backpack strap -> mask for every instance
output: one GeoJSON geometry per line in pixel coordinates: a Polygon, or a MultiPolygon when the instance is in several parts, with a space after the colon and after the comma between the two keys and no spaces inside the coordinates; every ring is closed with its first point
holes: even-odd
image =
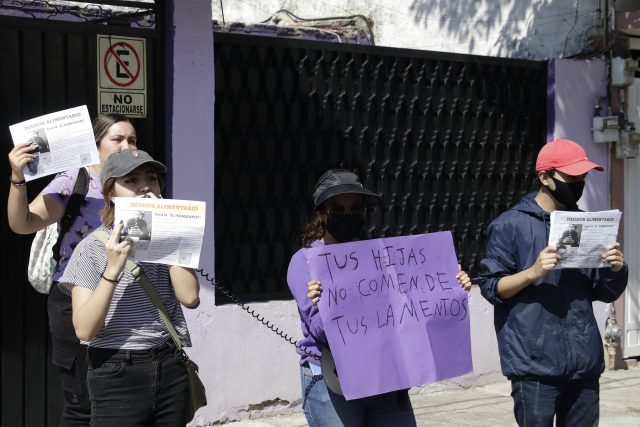
{"type": "MultiPolygon", "coordinates": [[[[147,294],[151,301],[158,311],[161,319],[165,325],[177,349],[182,351],[182,343],[179,335],[173,324],[166,308],[160,296],[155,289],[146,275],[142,267],[136,262],[130,259],[127,259],[125,268],[130,272],[136,281],[140,284],[147,294]]],[[[93,235],[105,244],[111,235],[102,229],[96,229],[91,234],[93,235]]]]}
{"type": "Polygon", "coordinates": [[[79,170],[72,193],[66,206],[64,214],[60,221],[60,229],[58,234],[58,238],[52,249],[54,259],[58,265],[60,254],[60,246],[65,235],[70,229],[73,223],[78,216],[82,205],[88,192],[90,179],[89,174],[86,168],[82,166],[79,170]]]}

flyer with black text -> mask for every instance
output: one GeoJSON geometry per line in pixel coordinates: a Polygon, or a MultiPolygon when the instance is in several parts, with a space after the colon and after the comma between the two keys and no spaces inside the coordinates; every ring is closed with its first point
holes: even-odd
{"type": "Polygon", "coordinates": [[[115,225],[122,221],[123,225],[121,236],[132,241],[134,245],[131,258],[137,261],[175,265],[197,269],[204,235],[206,203],[201,201],[127,197],[118,197],[114,199],[115,209],[115,225]]]}
{"type": "Polygon", "coordinates": [[[12,125],[9,128],[14,145],[30,142],[36,158],[24,167],[25,180],[30,181],[34,179],[64,171],[71,170],[100,163],[90,117],[86,106],[79,106],[38,117],[12,125]]]}
{"type": "Polygon", "coordinates": [[[595,212],[565,211],[555,211],[551,213],[551,220],[548,244],[556,247],[562,258],[555,268],[599,268],[609,266],[602,259],[601,255],[609,249],[609,245],[616,242],[620,220],[622,213],[618,210],[595,212]]]}

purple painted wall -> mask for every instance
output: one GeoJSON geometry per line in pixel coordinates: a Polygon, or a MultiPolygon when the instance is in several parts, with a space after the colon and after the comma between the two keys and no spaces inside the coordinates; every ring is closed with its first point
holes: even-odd
{"type": "MultiPolygon", "coordinates": [[[[249,416],[251,407],[259,407],[258,412],[285,411],[299,408],[300,396],[297,356],[292,346],[272,333],[235,305],[215,306],[215,294],[212,285],[201,279],[201,304],[196,310],[184,310],[194,346],[188,352],[191,358],[199,364],[201,377],[207,390],[208,405],[197,412],[194,424],[208,425],[215,421],[241,419],[249,416]]],[[[175,199],[204,200],[207,204],[207,223],[205,241],[200,260],[200,267],[214,275],[214,253],[214,50],[210,0],[172,0],[166,4],[169,21],[165,23],[165,38],[167,161],[173,173],[169,178],[175,199]]],[[[300,327],[295,303],[290,300],[250,304],[254,309],[294,336],[299,336],[300,327]]]]}
{"type": "MultiPolygon", "coordinates": [[[[591,130],[596,96],[606,96],[607,80],[607,71],[606,62],[599,60],[578,60],[558,59],[549,64],[553,69],[554,83],[553,98],[554,114],[549,133],[553,139],[566,138],[576,141],[585,149],[588,158],[604,167],[604,172],[591,171],[588,175],[584,194],[579,203],[580,208],[587,211],[606,210],[610,208],[610,180],[609,143],[594,143],[591,130]]],[[[600,302],[594,302],[593,307],[594,313],[602,335],[607,315],[607,304],[600,302]]]]}
{"type": "Polygon", "coordinates": [[[202,0],[181,0],[178,8],[167,5],[173,12],[173,22],[166,26],[166,73],[167,107],[166,112],[167,122],[167,158],[173,172],[170,178],[173,191],[173,197],[177,199],[202,200],[207,202],[207,225],[205,243],[201,257],[201,266],[213,271],[213,234],[214,172],[213,168],[214,156],[214,87],[213,34],[211,28],[211,9],[210,2],[202,0]]]}
{"type": "MultiPolygon", "coordinates": [[[[173,199],[204,200],[207,204],[205,240],[201,254],[200,267],[208,271],[214,272],[213,218],[214,204],[214,85],[213,36],[211,28],[211,5],[209,0],[182,0],[166,2],[168,21],[165,26],[165,45],[166,119],[167,162],[171,173],[169,178],[173,199]]],[[[206,323],[199,320],[200,309],[185,311],[194,347],[188,350],[189,355],[201,366],[202,378],[208,389],[209,401],[213,402],[212,388],[210,378],[214,372],[206,364],[207,353],[200,324],[206,323]]],[[[201,281],[201,307],[213,304],[213,292],[201,281]]]]}
{"type": "Polygon", "coordinates": [[[609,171],[609,147],[607,143],[601,144],[594,143],[591,130],[596,96],[606,96],[607,78],[607,71],[606,62],[599,60],[579,60],[559,59],[550,62],[550,75],[554,79],[549,81],[553,86],[553,91],[548,91],[552,97],[549,102],[553,109],[554,116],[550,118],[548,131],[549,139],[566,138],[576,141],[584,148],[589,159],[603,166],[606,171],[602,172],[593,171],[588,174],[586,187],[579,205],[582,209],[589,211],[608,210],[610,205],[609,171]]]}

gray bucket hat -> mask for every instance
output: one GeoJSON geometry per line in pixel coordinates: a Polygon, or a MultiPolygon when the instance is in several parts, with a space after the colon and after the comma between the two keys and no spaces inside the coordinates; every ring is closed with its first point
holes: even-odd
{"type": "Polygon", "coordinates": [[[156,169],[159,173],[164,173],[168,170],[165,165],[153,159],[149,154],[144,151],[140,150],[127,149],[122,151],[111,154],[106,161],[102,169],[100,176],[101,184],[104,186],[107,181],[112,178],[117,178],[125,176],[137,168],[143,165],[149,165],[156,169]]]}
{"type": "Polygon", "coordinates": [[[313,195],[314,207],[314,211],[324,202],[331,197],[341,194],[358,194],[362,196],[365,204],[369,206],[376,205],[382,202],[382,198],[380,194],[375,193],[363,187],[356,174],[350,171],[342,169],[332,169],[327,171],[319,178],[313,195]]]}

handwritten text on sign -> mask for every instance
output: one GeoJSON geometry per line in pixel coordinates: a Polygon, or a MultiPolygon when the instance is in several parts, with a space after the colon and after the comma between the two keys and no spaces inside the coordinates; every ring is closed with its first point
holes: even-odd
{"type": "Polygon", "coordinates": [[[322,283],[323,293],[319,303],[319,310],[340,379],[342,389],[347,399],[355,399],[433,382],[467,373],[472,370],[467,296],[455,278],[458,268],[450,231],[412,236],[387,238],[310,248],[305,252],[312,277],[322,283]]]}

